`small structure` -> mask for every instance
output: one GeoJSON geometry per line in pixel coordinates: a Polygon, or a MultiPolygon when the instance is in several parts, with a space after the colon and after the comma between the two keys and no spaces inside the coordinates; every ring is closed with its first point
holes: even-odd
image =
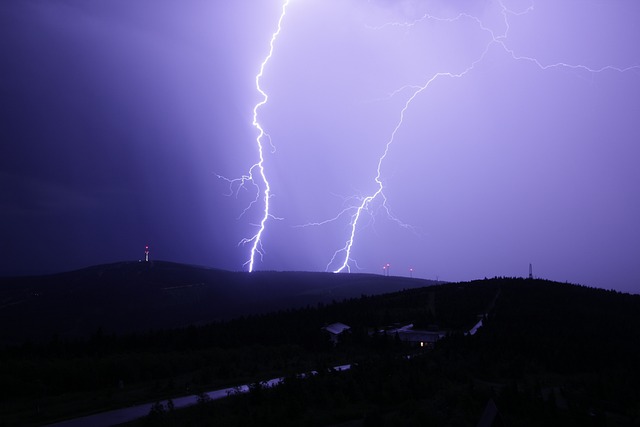
{"type": "Polygon", "coordinates": [[[338,341],[338,337],[346,331],[351,329],[349,326],[342,323],[337,322],[326,326],[322,328],[324,330],[328,332],[330,337],[331,342],[335,345],[338,341]]]}
{"type": "Polygon", "coordinates": [[[438,332],[413,329],[413,323],[399,328],[387,330],[386,333],[391,335],[397,334],[400,340],[421,347],[433,347],[436,341],[437,341],[447,335],[443,332],[438,332]]]}

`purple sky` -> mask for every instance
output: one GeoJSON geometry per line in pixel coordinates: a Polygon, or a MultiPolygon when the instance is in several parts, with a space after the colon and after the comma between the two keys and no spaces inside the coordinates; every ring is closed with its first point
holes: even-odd
{"type": "MultiPolygon", "coordinates": [[[[365,207],[356,228],[350,271],[381,273],[383,264],[391,263],[391,274],[407,275],[411,266],[416,277],[462,280],[496,276],[525,276],[532,262],[535,276],[638,293],[640,288],[637,270],[640,240],[640,35],[638,1],[493,1],[291,0],[260,84],[270,98],[257,114],[276,151],[265,142],[265,172],[272,187],[271,214],[261,239],[265,257],[256,259],[255,269],[324,271],[337,268],[348,236],[354,208],[378,189],[375,179],[378,160],[391,140],[379,172],[392,219],[378,197],[365,207]],[[321,226],[298,226],[335,219],[321,226]],[[410,98],[398,131],[393,133],[410,98]]],[[[0,5],[0,275],[57,272],[102,263],[142,258],[145,243],[150,245],[152,258],[242,270],[251,248],[237,243],[254,235],[261,216],[262,199],[242,214],[258,194],[250,184],[229,198],[226,180],[241,177],[258,159],[252,107],[261,100],[254,81],[280,16],[281,0],[196,1],[156,0],[4,0],[0,5]]]]}

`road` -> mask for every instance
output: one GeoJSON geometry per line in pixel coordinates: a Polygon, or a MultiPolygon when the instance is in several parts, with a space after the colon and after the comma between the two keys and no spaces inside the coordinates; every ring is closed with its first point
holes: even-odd
{"type": "MultiPolygon", "coordinates": [[[[48,427],[84,427],[88,426],[97,427],[107,427],[129,422],[148,415],[152,407],[156,403],[147,403],[145,404],[109,411],[103,412],[59,422],[45,426],[48,427]]],[[[245,393],[249,391],[249,385],[246,384],[238,386],[215,390],[205,393],[209,399],[214,400],[225,398],[232,394],[245,393]]],[[[193,405],[198,404],[199,395],[188,396],[171,399],[175,408],[182,408],[193,405]]],[[[272,387],[277,385],[284,381],[282,377],[265,381],[260,383],[265,387],[272,387]]],[[[335,366],[333,369],[337,371],[345,371],[351,368],[350,364],[335,366]]],[[[159,401],[166,409],[168,400],[159,401]]],[[[302,376],[317,374],[316,370],[308,374],[302,374],[302,376]]]]}
{"type": "MultiPolygon", "coordinates": [[[[99,427],[107,427],[116,425],[135,420],[148,415],[152,407],[156,403],[147,403],[145,404],[99,413],[56,423],[47,425],[46,427],[82,427],[86,426],[99,427]]],[[[232,394],[245,393],[249,391],[249,385],[246,384],[217,390],[204,393],[212,400],[225,398],[232,394]]],[[[191,395],[172,399],[174,408],[178,409],[197,404],[199,395],[191,395]]],[[[277,385],[283,381],[282,377],[269,380],[261,383],[266,387],[272,387],[277,385]]],[[[482,327],[482,320],[480,320],[465,334],[474,335],[479,328],[482,327]]],[[[332,368],[337,371],[345,371],[351,369],[351,364],[346,364],[332,368]]],[[[301,376],[312,375],[317,374],[316,370],[306,374],[301,374],[301,376]]],[[[168,400],[159,401],[166,409],[168,400]]],[[[499,292],[493,300],[497,299],[499,292]]]]}

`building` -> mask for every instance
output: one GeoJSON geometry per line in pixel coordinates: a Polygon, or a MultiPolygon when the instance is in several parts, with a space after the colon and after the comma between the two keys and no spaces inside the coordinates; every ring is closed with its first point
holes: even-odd
{"type": "Polygon", "coordinates": [[[336,322],[338,323],[333,323],[322,328],[322,330],[328,332],[331,342],[335,345],[338,341],[338,337],[342,334],[351,329],[349,326],[342,323],[336,322]]]}
{"type": "Polygon", "coordinates": [[[436,341],[444,337],[446,334],[440,331],[432,331],[418,330],[413,328],[413,323],[399,328],[387,330],[386,333],[393,335],[397,334],[400,340],[414,345],[420,347],[433,347],[436,341]]]}

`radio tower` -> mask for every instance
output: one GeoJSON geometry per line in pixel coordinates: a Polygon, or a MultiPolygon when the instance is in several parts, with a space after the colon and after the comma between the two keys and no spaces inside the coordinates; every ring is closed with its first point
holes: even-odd
{"type": "Polygon", "coordinates": [[[530,262],[529,267],[529,274],[528,278],[530,279],[533,279],[532,269],[532,265],[530,262]]]}
{"type": "Polygon", "coordinates": [[[147,244],[145,247],[145,253],[144,251],[145,257],[145,262],[149,262],[149,247],[147,244]]]}

